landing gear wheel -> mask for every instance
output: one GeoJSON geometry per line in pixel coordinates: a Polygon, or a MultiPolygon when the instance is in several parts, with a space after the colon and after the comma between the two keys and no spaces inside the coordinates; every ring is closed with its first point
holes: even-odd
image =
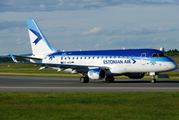
{"type": "Polygon", "coordinates": [[[81,83],[88,83],[89,82],[89,78],[87,77],[81,77],[80,80],[81,83]]]}
{"type": "Polygon", "coordinates": [[[156,83],[155,75],[152,75],[152,78],[151,83],[156,83]]]}
{"type": "Polygon", "coordinates": [[[109,83],[113,83],[114,81],[114,77],[112,76],[107,76],[106,78],[106,82],[109,83]]]}
{"type": "Polygon", "coordinates": [[[85,83],[85,81],[84,77],[81,77],[80,80],[81,83],[85,83]]]}
{"type": "Polygon", "coordinates": [[[88,83],[89,82],[89,78],[87,77],[85,77],[85,83],[88,83]]]}
{"type": "Polygon", "coordinates": [[[152,83],[156,83],[156,79],[152,79],[151,82],[152,83]]]}

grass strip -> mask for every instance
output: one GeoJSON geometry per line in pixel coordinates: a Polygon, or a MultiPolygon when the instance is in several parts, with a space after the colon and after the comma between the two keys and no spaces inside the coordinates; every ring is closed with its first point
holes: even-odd
{"type": "MultiPolygon", "coordinates": [[[[48,68],[43,70],[39,70],[40,66],[36,66],[27,64],[0,64],[0,75],[12,75],[29,76],[41,76],[58,77],[81,77],[81,75],[77,74],[73,74],[65,72],[58,72],[55,70],[48,68]]],[[[161,74],[169,74],[169,78],[165,79],[166,80],[179,80],[179,72],[166,72],[161,74]]],[[[128,77],[124,76],[115,76],[115,78],[124,79],[129,79],[128,77]]],[[[146,74],[143,79],[151,79],[151,75],[150,77],[148,74],[146,74]]],[[[163,77],[162,80],[164,79],[163,77]]]]}
{"type": "Polygon", "coordinates": [[[179,92],[166,92],[168,93],[160,92],[138,92],[114,93],[110,92],[102,93],[83,93],[75,92],[65,93],[61,93],[0,93],[0,119],[19,119],[17,120],[26,119],[36,120],[39,119],[60,119],[79,119],[92,120],[90,119],[99,120],[110,120],[108,119],[117,120],[134,120],[132,119],[142,120],[146,119],[147,120],[169,120],[167,119],[178,120],[179,118],[179,92]]]}

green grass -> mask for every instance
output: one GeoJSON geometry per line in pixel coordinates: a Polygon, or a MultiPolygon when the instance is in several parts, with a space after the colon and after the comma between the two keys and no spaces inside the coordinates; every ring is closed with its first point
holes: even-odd
{"type": "Polygon", "coordinates": [[[179,120],[179,93],[177,92],[158,93],[148,92],[142,93],[144,92],[131,93],[133,92],[127,92],[125,93],[0,93],[0,119],[19,119],[17,120],[26,119],[50,119],[54,120],[61,119],[82,119],[89,120],[93,119],[98,120],[107,120],[112,119],[110,120],[116,119],[127,120],[125,119],[132,120],[136,119],[139,120],[161,120],[159,119],[166,120],[179,120]]]}
{"type": "MultiPolygon", "coordinates": [[[[16,75],[33,76],[42,76],[59,77],[79,77],[81,76],[77,74],[73,74],[64,72],[58,72],[55,70],[48,68],[43,70],[39,70],[40,66],[36,66],[27,64],[0,64],[0,75],[16,75]]],[[[173,79],[176,80],[179,80],[179,72],[175,72],[171,71],[173,72],[169,72],[161,73],[162,74],[169,74],[169,78],[165,80],[173,79]]],[[[129,79],[128,77],[124,76],[117,76],[114,78],[123,79],[129,79]]],[[[146,74],[143,79],[151,79],[151,75],[150,77],[148,74],[146,74]]]]}
{"type": "MultiPolygon", "coordinates": [[[[169,120],[167,119],[178,120],[179,118],[179,92],[129,92],[115,93],[111,92],[107,93],[90,93],[86,92],[84,93],[72,92],[66,93],[60,92],[62,93],[0,93],[0,120],[12,119],[25,120],[23,119],[32,120],[42,119],[55,120],[60,119],[65,120],[79,119],[92,120],[90,119],[99,120],[133,120],[135,119],[140,120],[169,120]]],[[[30,65],[24,64],[9,64],[10,66],[8,68],[8,64],[0,64],[0,75],[18,75],[41,76],[54,76],[58,77],[62,76],[69,77],[79,77],[79,75],[62,72],[57,72],[51,69],[47,69],[39,71],[39,66],[30,65]]],[[[178,72],[167,72],[167,74],[171,75],[170,79],[178,78],[172,75],[178,75],[178,72]]],[[[150,76],[146,75],[143,79],[150,79],[150,76]]],[[[123,76],[118,78],[129,78],[123,76]]]]}
{"type": "Polygon", "coordinates": [[[179,56],[172,56],[171,58],[177,63],[179,63],[179,56]]]}

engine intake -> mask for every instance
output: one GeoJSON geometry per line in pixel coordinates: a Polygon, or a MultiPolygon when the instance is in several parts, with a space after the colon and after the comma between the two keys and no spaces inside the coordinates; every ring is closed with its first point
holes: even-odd
{"type": "Polygon", "coordinates": [[[97,69],[89,69],[88,73],[87,74],[90,79],[103,79],[106,75],[105,70],[104,70],[100,68],[95,68],[97,69]]]}

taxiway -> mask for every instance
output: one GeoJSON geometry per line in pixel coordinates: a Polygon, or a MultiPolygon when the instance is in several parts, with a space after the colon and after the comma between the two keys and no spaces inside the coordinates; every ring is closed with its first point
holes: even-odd
{"type": "Polygon", "coordinates": [[[46,77],[26,76],[7,76],[4,75],[0,76],[0,92],[144,92],[148,91],[149,92],[174,92],[179,91],[179,80],[158,80],[157,83],[153,84],[149,80],[145,80],[141,79],[140,80],[132,79],[116,79],[114,83],[107,83],[103,80],[99,81],[100,80],[93,80],[88,83],[81,83],[79,82],[79,78],[63,77],[46,77]]]}

